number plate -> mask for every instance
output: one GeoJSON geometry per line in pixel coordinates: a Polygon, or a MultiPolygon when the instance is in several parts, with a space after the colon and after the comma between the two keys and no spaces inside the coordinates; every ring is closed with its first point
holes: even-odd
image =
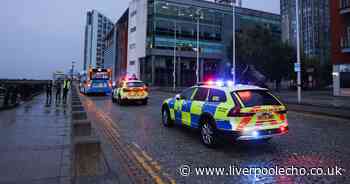
{"type": "Polygon", "coordinates": [[[257,114],[257,117],[259,121],[264,121],[273,119],[273,117],[272,113],[264,112],[265,113],[261,113],[257,114]]]}

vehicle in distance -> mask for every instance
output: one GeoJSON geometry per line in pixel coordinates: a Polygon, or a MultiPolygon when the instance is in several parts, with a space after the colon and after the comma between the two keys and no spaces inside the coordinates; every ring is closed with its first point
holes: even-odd
{"type": "Polygon", "coordinates": [[[123,80],[118,83],[112,94],[112,103],[116,102],[121,105],[126,103],[129,102],[134,102],[132,101],[140,102],[145,105],[148,103],[148,96],[149,94],[147,85],[143,82],[139,80],[133,80],[123,80]]]}
{"type": "Polygon", "coordinates": [[[162,124],[167,127],[177,124],[184,125],[193,128],[200,129],[201,140],[207,146],[211,147],[215,146],[222,137],[227,137],[232,140],[261,140],[266,141],[275,136],[286,134],[288,132],[287,111],[286,106],[276,97],[270,93],[267,89],[248,85],[234,85],[233,82],[221,82],[223,81],[213,82],[209,81],[203,85],[194,86],[189,88],[172,98],[166,99],[162,105],[162,124]]]}
{"type": "Polygon", "coordinates": [[[87,72],[83,73],[80,78],[80,85],[79,83],[80,88],[80,92],[88,95],[89,94],[104,94],[106,95],[111,93],[112,91],[112,82],[111,78],[112,76],[112,72],[110,69],[94,68],[90,68],[87,72]]]}

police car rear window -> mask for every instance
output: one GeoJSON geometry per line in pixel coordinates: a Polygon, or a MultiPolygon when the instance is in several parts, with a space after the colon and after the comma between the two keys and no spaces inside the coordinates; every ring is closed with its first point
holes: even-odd
{"type": "Polygon", "coordinates": [[[127,85],[127,87],[143,87],[144,85],[144,83],[142,82],[128,82],[127,85]]]}
{"type": "MultiPolygon", "coordinates": [[[[266,91],[264,90],[243,90],[245,91],[240,91],[236,92],[239,97],[244,105],[245,107],[249,107],[267,105],[281,105],[278,100],[266,91]]],[[[234,98],[234,94],[232,93],[233,98],[234,98]]]]}

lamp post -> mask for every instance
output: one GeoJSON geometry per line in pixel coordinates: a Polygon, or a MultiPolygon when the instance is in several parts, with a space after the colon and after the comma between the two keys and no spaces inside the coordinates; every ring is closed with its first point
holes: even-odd
{"type": "Polygon", "coordinates": [[[174,43],[173,58],[173,91],[177,90],[176,89],[176,56],[177,40],[177,32],[176,27],[177,29],[176,22],[175,20],[174,23],[174,43]]]}
{"type": "Polygon", "coordinates": [[[196,48],[197,46],[196,61],[196,79],[197,85],[200,81],[199,72],[199,60],[200,52],[199,43],[200,35],[199,30],[200,32],[199,28],[200,30],[199,22],[202,17],[203,16],[199,13],[201,13],[201,9],[197,9],[196,15],[197,21],[197,41],[196,48]]]}
{"type": "Polygon", "coordinates": [[[73,81],[74,69],[75,61],[72,61],[72,65],[71,74],[71,78],[73,81]]]}
{"type": "Polygon", "coordinates": [[[236,75],[235,71],[236,69],[236,54],[235,50],[236,48],[235,31],[235,0],[232,1],[232,7],[233,19],[232,26],[233,24],[232,32],[233,36],[232,53],[232,78],[234,83],[235,83],[236,75]]]}
{"type": "Polygon", "coordinates": [[[299,21],[299,0],[295,0],[296,2],[296,25],[297,43],[297,64],[300,66],[298,71],[297,72],[297,83],[298,103],[301,103],[301,64],[300,47],[300,33],[299,26],[300,28],[299,21]]]}

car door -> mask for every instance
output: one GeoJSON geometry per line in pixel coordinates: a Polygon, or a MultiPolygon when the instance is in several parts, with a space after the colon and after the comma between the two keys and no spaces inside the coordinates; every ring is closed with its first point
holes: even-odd
{"type": "Polygon", "coordinates": [[[226,120],[228,111],[231,109],[232,105],[230,105],[226,103],[227,99],[225,91],[218,89],[210,89],[210,91],[208,97],[207,110],[208,108],[210,112],[217,121],[222,121],[226,120]]]}
{"type": "Polygon", "coordinates": [[[187,118],[190,117],[189,114],[189,110],[188,106],[191,100],[191,98],[196,89],[197,88],[193,87],[188,89],[187,89],[180,94],[180,99],[175,99],[174,109],[175,111],[175,122],[181,124],[186,124],[183,122],[188,122],[187,118]]]}
{"type": "Polygon", "coordinates": [[[198,128],[199,126],[199,118],[203,111],[203,108],[208,96],[209,88],[202,87],[198,87],[198,88],[192,98],[191,104],[187,104],[188,109],[189,107],[190,114],[190,118],[188,118],[186,119],[190,121],[185,123],[194,128],[198,128]]]}

